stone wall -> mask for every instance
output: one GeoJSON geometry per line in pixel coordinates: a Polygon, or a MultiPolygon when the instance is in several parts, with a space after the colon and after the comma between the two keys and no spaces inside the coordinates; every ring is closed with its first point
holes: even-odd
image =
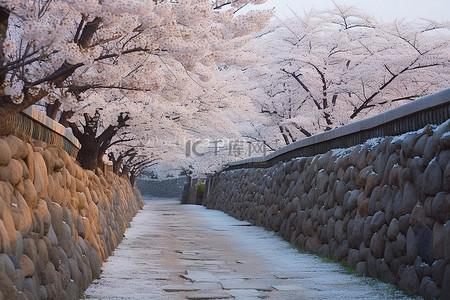
{"type": "Polygon", "coordinates": [[[363,144],[346,149],[334,150],[316,156],[299,158],[264,169],[241,169],[219,173],[211,178],[211,190],[203,204],[209,208],[219,209],[241,220],[248,220],[254,224],[279,233],[285,239],[305,250],[325,256],[330,256],[355,268],[357,273],[378,278],[397,285],[402,289],[430,298],[439,297],[450,300],[450,120],[438,127],[428,126],[422,130],[397,137],[373,139],[363,144]]]}
{"type": "Polygon", "coordinates": [[[72,157],[60,148],[49,146],[42,142],[25,142],[15,136],[11,135],[6,137],[0,137],[0,299],[78,299],[94,277],[99,277],[101,265],[123,238],[124,231],[130,224],[132,218],[142,206],[143,202],[138,191],[132,188],[128,180],[118,177],[111,173],[104,174],[99,170],[95,173],[81,168],[72,157]]]}
{"type": "Polygon", "coordinates": [[[183,189],[187,181],[187,177],[183,177],[163,179],[151,179],[141,178],[137,180],[136,184],[139,189],[142,196],[148,196],[166,198],[181,198],[183,189]]]}

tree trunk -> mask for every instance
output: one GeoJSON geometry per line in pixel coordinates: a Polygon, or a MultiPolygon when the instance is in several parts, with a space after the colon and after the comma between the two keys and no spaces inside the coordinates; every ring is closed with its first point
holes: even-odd
{"type": "MultiPolygon", "coordinates": [[[[0,64],[3,65],[4,61],[5,53],[4,55],[3,46],[5,39],[6,41],[8,25],[9,20],[10,12],[6,7],[0,6],[0,64]]],[[[0,71],[0,85],[3,85],[4,82],[6,77],[7,71],[6,67],[0,71]]]]}
{"type": "Polygon", "coordinates": [[[134,187],[137,179],[137,177],[134,172],[131,172],[130,177],[129,179],[132,187],[134,187]]]}
{"type": "Polygon", "coordinates": [[[47,104],[46,107],[46,115],[50,118],[54,120],[56,119],[59,109],[60,108],[62,103],[58,100],[57,100],[52,104],[47,104]]]}
{"type": "Polygon", "coordinates": [[[286,145],[289,145],[290,143],[289,138],[286,133],[283,126],[281,124],[279,127],[278,125],[281,134],[284,140],[286,145]]]}
{"type": "Polygon", "coordinates": [[[77,160],[80,164],[82,168],[90,170],[95,170],[98,165],[98,155],[100,147],[100,143],[95,139],[90,138],[90,136],[83,136],[81,139],[77,138],[82,146],[77,156],[77,160]]]}
{"type": "Polygon", "coordinates": [[[97,131],[99,126],[100,114],[98,109],[94,115],[95,116],[89,116],[86,112],[84,115],[86,125],[82,126],[83,131],[81,131],[75,123],[69,123],[74,135],[79,141],[82,146],[77,156],[77,160],[84,169],[95,170],[100,164],[102,157],[106,152],[107,149],[112,145],[111,140],[117,133],[119,129],[128,126],[126,123],[130,117],[126,114],[120,113],[118,117],[117,125],[109,125],[101,134],[97,136],[97,131]]]}

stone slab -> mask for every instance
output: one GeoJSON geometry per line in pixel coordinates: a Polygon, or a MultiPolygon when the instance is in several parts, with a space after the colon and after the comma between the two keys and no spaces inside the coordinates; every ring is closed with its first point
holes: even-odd
{"type": "Polygon", "coordinates": [[[186,298],[189,299],[193,300],[208,299],[227,299],[232,298],[231,294],[229,292],[222,290],[204,290],[196,292],[195,292],[188,294],[186,298]]]}
{"type": "Polygon", "coordinates": [[[273,288],[279,291],[295,291],[304,290],[305,288],[297,284],[282,284],[278,285],[272,285],[273,288]]]}
{"type": "Polygon", "coordinates": [[[186,292],[193,291],[208,290],[212,290],[221,289],[221,285],[217,283],[195,283],[191,284],[170,285],[168,285],[163,287],[163,290],[167,292],[186,292]]]}
{"type": "Polygon", "coordinates": [[[164,291],[169,292],[178,292],[193,291],[197,291],[201,289],[191,285],[170,285],[168,286],[164,286],[163,289],[164,291]]]}
{"type": "Polygon", "coordinates": [[[254,290],[246,290],[240,289],[242,290],[231,290],[229,291],[232,296],[236,299],[240,300],[261,299],[265,299],[268,295],[268,293],[266,292],[254,290]]]}
{"type": "Polygon", "coordinates": [[[179,260],[184,264],[194,264],[213,265],[221,265],[226,264],[226,262],[222,260],[208,259],[201,258],[199,257],[195,259],[191,258],[186,258],[184,257],[179,260]]]}
{"type": "Polygon", "coordinates": [[[224,280],[220,280],[220,282],[225,290],[239,289],[250,290],[267,291],[271,291],[272,289],[271,285],[267,283],[260,280],[248,279],[250,280],[240,279],[228,279],[224,280]]]}
{"type": "Polygon", "coordinates": [[[219,279],[214,275],[211,272],[194,270],[186,270],[185,274],[181,275],[181,277],[192,281],[193,282],[201,281],[202,282],[219,282],[219,279]]]}

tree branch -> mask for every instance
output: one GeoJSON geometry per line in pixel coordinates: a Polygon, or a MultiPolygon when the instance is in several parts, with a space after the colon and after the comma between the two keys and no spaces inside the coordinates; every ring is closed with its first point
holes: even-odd
{"type": "Polygon", "coordinates": [[[296,80],[309,95],[318,109],[321,110],[322,108],[319,102],[317,102],[309,89],[301,80],[299,76],[300,75],[296,75],[295,72],[290,72],[286,71],[283,67],[282,71],[291,76],[296,80]]]}
{"type": "Polygon", "coordinates": [[[296,123],[292,123],[294,127],[295,127],[302,133],[306,136],[308,137],[312,136],[312,134],[301,126],[296,123]]]}
{"type": "Polygon", "coordinates": [[[352,119],[356,117],[360,112],[368,107],[368,104],[372,102],[374,98],[386,88],[400,75],[410,70],[412,70],[430,67],[435,66],[435,64],[412,67],[418,60],[419,60],[420,56],[415,59],[406,67],[396,74],[393,74],[389,80],[384,83],[380,88],[365,100],[359,107],[355,107],[354,111],[350,117],[352,119]]]}
{"type": "Polygon", "coordinates": [[[77,44],[84,49],[87,49],[92,43],[92,38],[99,28],[102,21],[102,18],[98,17],[96,17],[90,22],[86,23],[81,34],[79,40],[78,38],[77,44]]]}

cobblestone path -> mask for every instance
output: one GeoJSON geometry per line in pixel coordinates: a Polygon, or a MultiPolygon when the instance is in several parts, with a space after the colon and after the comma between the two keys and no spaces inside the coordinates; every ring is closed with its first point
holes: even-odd
{"type": "Polygon", "coordinates": [[[207,210],[203,207],[191,205],[181,205],[175,199],[147,200],[144,209],[137,214],[132,223],[132,227],[127,230],[123,241],[104,265],[100,279],[95,280],[84,294],[85,299],[274,299],[404,299],[403,295],[386,285],[348,274],[337,264],[323,262],[320,258],[299,252],[273,233],[233,218],[219,211],[207,210]]]}

